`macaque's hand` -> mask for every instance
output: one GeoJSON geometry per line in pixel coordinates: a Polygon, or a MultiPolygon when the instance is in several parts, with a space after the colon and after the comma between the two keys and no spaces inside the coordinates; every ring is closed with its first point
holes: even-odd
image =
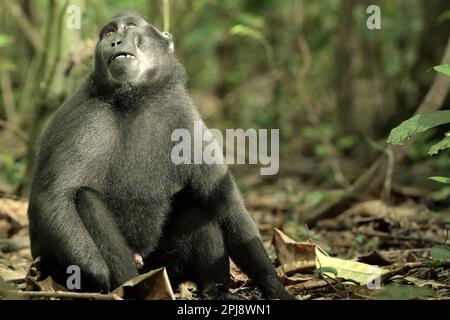
{"type": "Polygon", "coordinates": [[[144,265],[143,259],[141,255],[137,253],[134,253],[133,256],[134,263],[136,267],[138,270],[142,268],[144,265]]]}

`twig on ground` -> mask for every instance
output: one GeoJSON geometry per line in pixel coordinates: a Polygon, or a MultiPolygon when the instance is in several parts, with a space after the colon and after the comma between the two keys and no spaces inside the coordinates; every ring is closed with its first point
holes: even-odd
{"type": "Polygon", "coordinates": [[[413,241],[422,243],[443,244],[443,241],[441,241],[430,239],[405,236],[396,235],[388,233],[377,231],[375,231],[359,230],[356,229],[351,231],[354,233],[373,237],[387,238],[396,240],[407,241],[413,241]]]}
{"type": "Polygon", "coordinates": [[[437,262],[433,261],[424,261],[407,263],[401,266],[395,268],[389,271],[381,276],[381,280],[383,283],[395,276],[397,275],[404,274],[410,271],[410,270],[422,268],[450,268],[450,260],[446,260],[448,261],[437,262]]]}
{"type": "Polygon", "coordinates": [[[346,298],[350,297],[349,296],[346,286],[343,284],[339,278],[332,278],[324,273],[322,273],[323,279],[329,283],[329,286],[335,290],[338,295],[345,299],[346,298]],[[330,282],[328,282],[330,280],[336,280],[336,284],[337,283],[343,286],[344,290],[346,295],[343,295],[341,291],[341,290],[336,287],[330,282]]]}
{"type": "Polygon", "coordinates": [[[58,291],[54,292],[40,291],[24,291],[8,290],[8,292],[22,298],[48,298],[71,299],[81,299],[104,300],[123,300],[116,294],[85,293],[77,292],[70,292],[58,291]]]}

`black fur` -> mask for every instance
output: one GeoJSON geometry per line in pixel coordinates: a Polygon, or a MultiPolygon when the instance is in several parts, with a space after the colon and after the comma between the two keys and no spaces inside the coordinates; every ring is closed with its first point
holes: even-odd
{"type": "Polygon", "coordinates": [[[111,290],[138,274],[133,258],[135,252],[145,258],[144,271],[165,265],[174,285],[185,278],[197,281],[199,289],[213,298],[232,298],[229,294],[217,288],[228,286],[230,257],[254,280],[267,298],[292,299],[279,280],[265,252],[256,227],[247,212],[231,175],[225,165],[174,165],[170,157],[174,142],[170,140],[173,129],[184,128],[192,131],[194,121],[200,118],[185,88],[186,77],[184,69],[173,54],[171,37],[148,24],[140,16],[124,14],[115,18],[110,26],[102,30],[96,51],[94,72],[73,96],[64,103],[55,115],[43,136],[32,185],[29,210],[31,243],[33,257],[41,256],[43,269],[64,285],[67,277],[66,270],[68,265],[78,265],[82,271],[82,290],[111,290]],[[116,61],[109,64],[109,56],[124,47],[138,58],[134,61],[116,61]],[[137,25],[124,30],[128,22],[137,25]]]}

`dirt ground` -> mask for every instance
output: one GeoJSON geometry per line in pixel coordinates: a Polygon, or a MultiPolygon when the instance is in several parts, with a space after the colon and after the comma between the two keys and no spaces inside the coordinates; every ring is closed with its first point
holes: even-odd
{"type": "MultiPolygon", "coordinates": [[[[321,193],[295,189],[296,182],[290,178],[282,179],[270,184],[249,179],[244,182],[248,188],[243,193],[246,204],[259,228],[266,248],[280,277],[290,293],[303,300],[310,299],[450,299],[450,250],[447,243],[450,211],[432,211],[420,200],[425,197],[419,191],[399,188],[392,193],[389,202],[374,198],[356,202],[335,218],[318,220],[311,228],[301,223],[302,215],[322,201],[327,201],[321,193]]],[[[165,270],[158,270],[120,288],[112,294],[86,294],[70,292],[50,279],[39,279],[39,264],[32,264],[28,235],[27,204],[25,200],[0,198],[0,294],[2,298],[87,299],[185,299],[192,300],[208,298],[197,293],[194,283],[185,282],[178,288],[171,289],[165,270]],[[136,287],[151,282],[155,289],[130,296],[123,287],[136,287]]],[[[230,291],[246,299],[262,299],[259,291],[253,287],[247,276],[231,262],[230,291]]],[[[333,194],[329,191],[322,194],[333,194]]]]}

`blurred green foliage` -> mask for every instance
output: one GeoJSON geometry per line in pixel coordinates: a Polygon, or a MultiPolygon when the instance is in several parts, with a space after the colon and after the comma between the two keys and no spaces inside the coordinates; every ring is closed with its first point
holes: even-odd
{"type": "MultiPolygon", "coordinates": [[[[385,141],[390,129],[411,116],[431,85],[434,75],[429,69],[439,63],[448,38],[450,5],[447,1],[395,0],[378,0],[382,15],[382,30],[369,30],[366,26],[368,1],[357,1],[350,9],[351,24],[341,18],[347,14],[342,0],[309,1],[291,0],[281,1],[263,0],[170,0],[170,32],[174,35],[176,53],[186,68],[189,79],[188,86],[194,101],[210,127],[220,128],[280,128],[281,171],[286,167],[298,169],[302,175],[303,162],[310,161],[325,169],[306,173],[318,175],[315,180],[334,187],[339,184],[334,174],[339,163],[348,181],[355,179],[371,164],[380,151],[371,147],[369,141],[385,141]],[[347,93],[348,106],[339,102],[343,81],[348,81],[343,88],[352,88],[347,93]]],[[[0,153],[12,156],[16,163],[25,162],[27,168],[22,180],[28,181],[39,136],[51,115],[66,98],[72,94],[93,68],[92,53],[101,27],[119,11],[133,9],[157,27],[163,29],[163,0],[112,0],[92,1],[82,0],[58,1],[6,0],[0,3],[0,72],[2,79],[0,106],[0,120],[7,122],[10,128],[19,128],[29,137],[12,142],[21,152],[9,149],[10,139],[1,136],[7,126],[0,126],[0,153]],[[67,4],[81,6],[81,30],[65,29],[66,14],[64,9],[67,4]],[[40,44],[46,50],[39,51],[40,44]]],[[[426,139],[420,139],[407,157],[411,163],[423,160],[423,147],[438,139],[442,132],[434,129],[426,139]]],[[[437,175],[444,171],[449,152],[444,152],[432,160],[437,175]]],[[[11,177],[10,169],[3,169],[0,175],[11,177]]]]}
{"type": "Polygon", "coordinates": [[[434,246],[431,250],[431,256],[433,259],[434,260],[441,262],[443,261],[450,260],[450,246],[448,245],[440,245],[438,246],[434,246]]]}
{"type": "Polygon", "coordinates": [[[434,295],[434,290],[426,287],[410,286],[392,285],[388,285],[383,289],[381,293],[376,296],[375,300],[407,300],[414,299],[422,297],[434,295]]]}
{"type": "MultiPolygon", "coordinates": [[[[442,125],[450,123],[450,110],[443,110],[425,114],[418,114],[403,122],[398,126],[392,130],[388,138],[388,143],[395,145],[403,144],[414,135],[442,125]]],[[[450,132],[447,132],[444,138],[430,147],[428,151],[428,155],[436,155],[440,150],[450,149],[450,132]]],[[[437,71],[450,77],[450,65],[446,64],[447,65],[440,65],[433,68],[437,71]]],[[[434,176],[429,178],[434,181],[447,184],[450,184],[450,178],[434,176]]]]}
{"type": "Polygon", "coordinates": [[[25,168],[25,161],[16,161],[12,155],[4,154],[0,154],[0,181],[1,181],[10,185],[16,185],[24,178],[25,168]]]}

